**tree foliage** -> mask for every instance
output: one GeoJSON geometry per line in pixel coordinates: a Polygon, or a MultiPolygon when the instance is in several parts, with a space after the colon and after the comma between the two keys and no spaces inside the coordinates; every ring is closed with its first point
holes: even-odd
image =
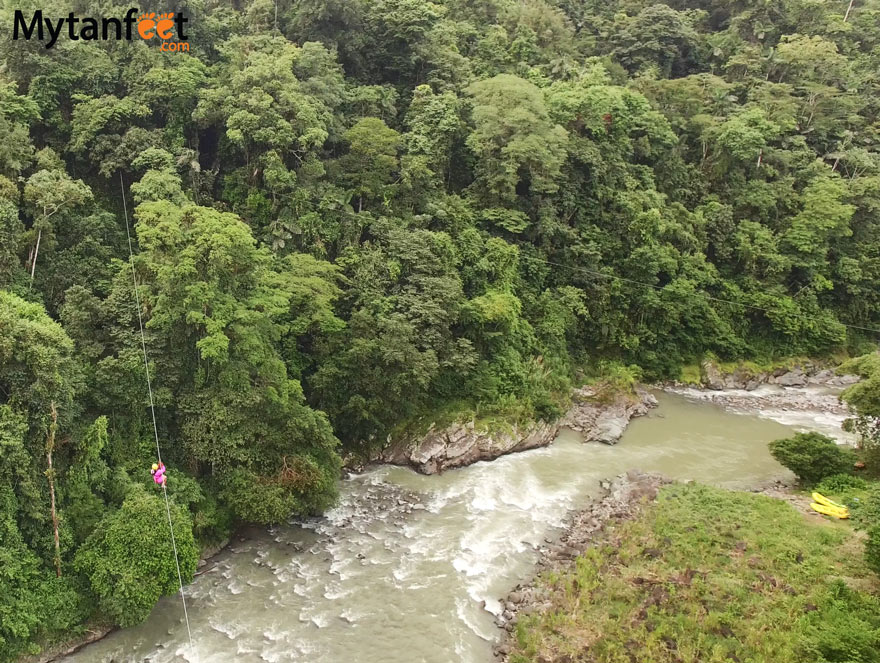
{"type": "Polygon", "coordinates": [[[769,448],[774,458],[793,472],[807,485],[815,485],[827,477],[845,473],[851,470],[855,461],[855,456],[850,449],[842,448],[832,439],[817,433],[800,433],[791,438],[781,439],[770,443],[769,448]]]}

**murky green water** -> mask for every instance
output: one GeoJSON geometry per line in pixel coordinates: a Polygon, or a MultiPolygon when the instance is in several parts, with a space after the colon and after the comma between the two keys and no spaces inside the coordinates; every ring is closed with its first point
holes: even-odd
{"type": "Polygon", "coordinates": [[[582,444],[574,433],[564,431],[554,445],[427,478],[403,468],[380,468],[343,482],[341,504],[323,519],[275,529],[250,541],[236,543],[219,557],[217,565],[186,589],[196,653],[188,648],[179,597],[164,599],[144,625],[118,632],[64,660],[69,663],[202,661],[207,662],[412,663],[485,663],[492,660],[492,645],[500,635],[490,611],[498,609],[497,599],[530,574],[536,557],[535,549],[562,521],[569,509],[578,507],[598,491],[598,481],[634,468],[736,488],[789,476],[768,454],[766,442],[790,434],[792,429],[770,420],[726,412],[715,406],[660,393],[660,407],[632,423],[618,446],[582,444]]]}

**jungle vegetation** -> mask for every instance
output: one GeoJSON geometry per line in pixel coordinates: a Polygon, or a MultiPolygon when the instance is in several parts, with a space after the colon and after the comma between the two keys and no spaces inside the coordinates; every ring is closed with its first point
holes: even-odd
{"type": "MultiPolygon", "coordinates": [[[[163,522],[164,505],[148,474],[156,455],[138,322],[141,315],[183,571],[191,578],[200,546],[223,538],[236,522],[273,523],[331,505],[343,456],[367,457],[401,427],[429,412],[470,409],[507,419],[552,418],[581,372],[628,369],[650,379],[670,378],[708,353],[726,361],[873,351],[880,326],[880,4],[876,0],[680,1],[602,0],[185,0],[190,52],[165,53],[148,40],[3,40],[0,71],[0,661],[97,620],[129,625],[144,618],[160,594],[176,589],[168,545],[144,537],[163,522]],[[133,233],[130,259],[125,211],[133,233]]],[[[86,5],[24,0],[14,8],[58,18],[86,5]]],[[[99,0],[86,6],[90,16],[123,16],[129,7],[99,0]]],[[[13,6],[3,2],[0,24],[11,31],[13,6]]],[[[868,412],[877,394],[861,394],[868,412]]]]}

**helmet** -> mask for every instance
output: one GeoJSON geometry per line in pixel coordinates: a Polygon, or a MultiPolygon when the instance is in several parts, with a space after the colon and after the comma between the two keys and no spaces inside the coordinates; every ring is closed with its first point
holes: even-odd
{"type": "Polygon", "coordinates": [[[152,470],[155,471],[159,469],[159,467],[157,463],[153,463],[152,466],[152,470]]]}

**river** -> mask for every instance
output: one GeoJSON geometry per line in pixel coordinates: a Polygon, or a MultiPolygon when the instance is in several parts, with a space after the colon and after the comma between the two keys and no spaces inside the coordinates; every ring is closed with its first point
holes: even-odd
{"type": "MultiPolygon", "coordinates": [[[[567,512],[599,492],[599,481],[633,468],[734,488],[751,486],[790,474],[770,457],[766,442],[792,434],[793,429],[769,418],[735,413],[678,395],[658,394],[660,405],[646,417],[634,420],[617,446],[581,443],[577,435],[565,430],[552,446],[483,462],[438,476],[421,476],[406,468],[381,467],[342,481],[340,504],[324,517],[277,528],[232,545],[185,590],[196,651],[189,650],[179,597],[164,598],[144,625],[119,631],[63,660],[67,663],[275,662],[344,663],[486,663],[492,660],[492,646],[500,636],[492,612],[498,609],[497,599],[531,574],[538,546],[562,524],[567,512]]],[[[821,420],[815,427],[830,432],[838,422],[821,420]]]]}

